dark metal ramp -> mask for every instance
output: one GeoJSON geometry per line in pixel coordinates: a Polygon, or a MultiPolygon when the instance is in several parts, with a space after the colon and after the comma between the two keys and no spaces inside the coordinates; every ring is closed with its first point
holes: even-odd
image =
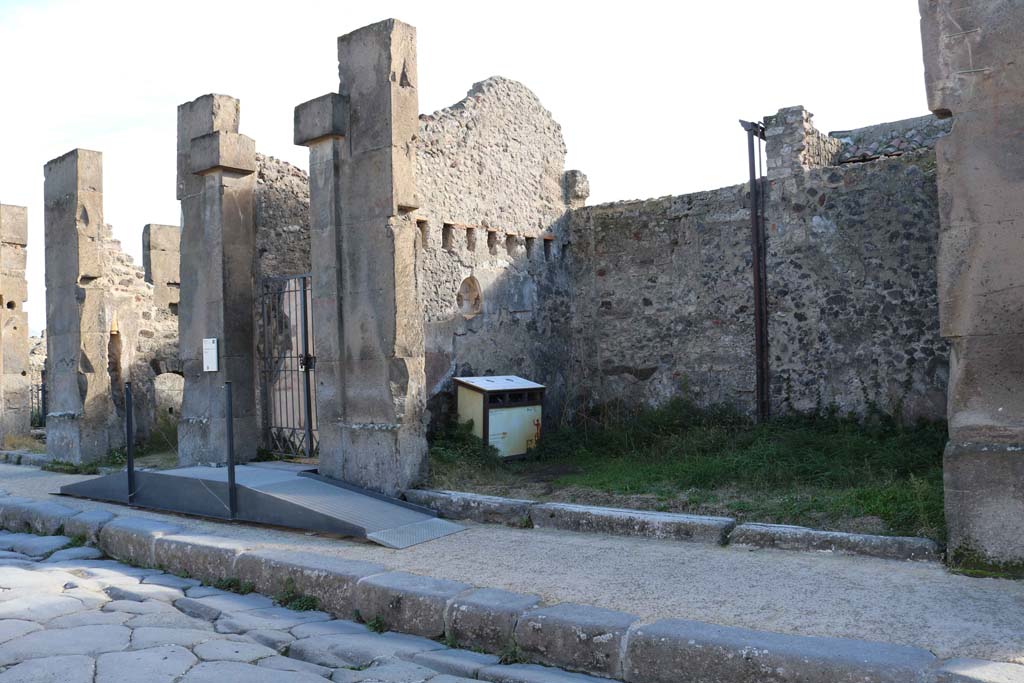
{"type": "Polygon", "coordinates": [[[431,510],[320,476],[312,468],[288,463],[258,463],[235,466],[235,509],[232,513],[228,468],[200,466],[161,471],[134,471],[134,495],[129,503],[129,476],[125,471],[65,486],[59,491],[63,495],[127,504],[140,507],[221,519],[251,522],[365,538],[386,547],[400,549],[462,531],[463,527],[437,517],[431,510]]]}

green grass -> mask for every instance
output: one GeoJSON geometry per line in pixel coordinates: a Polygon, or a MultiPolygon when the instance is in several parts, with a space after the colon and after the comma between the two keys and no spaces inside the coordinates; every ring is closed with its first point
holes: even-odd
{"type": "Polygon", "coordinates": [[[586,500],[589,492],[599,493],[600,504],[612,504],[621,499],[622,506],[706,513],[728,513],[746,521],[762,521],[854,530],[865,518],[881,520],[884,527],[873,531],[901,535],[923,535],[944,541],[941,457],[946,435],[943,423],[901,424],[899,420],[877,414],[863,421],[832,414],[778,418],[760,426],[726,408],[700,409],[678,399],[663,408],[634,413],[608,408],[589,416],[576,427],[545,434],[540,446],[521,462],[502,462],[463,426],[437,435],[431,446],[432,486],[455,489],[531,493],[557,500],[565,491],[586,500]]]}

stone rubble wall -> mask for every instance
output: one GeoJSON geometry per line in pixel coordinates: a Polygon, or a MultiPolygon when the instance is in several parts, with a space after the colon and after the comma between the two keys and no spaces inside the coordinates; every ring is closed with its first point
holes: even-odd
{"type": "MultiPolygon", "coordinates": [[[[772,410],[777,413],[822,411],[832,406],[859,415],[875,408],[907,417],[943,418],[948,374],[948,347],[939,336],[935,262],[939,234],[934,152],[926,147],[900,156],[861,164],[821,167],[820,160],[836,160],[833,147],[810,154],[774,123],[782,121],[814,142],[820,140],[803,108],[789,108],[768,119],[769,181],[765,203],[768,252],[769,339],[772,410]]],[[[751,414],[754,409],[754,343],[748,190],[745,184],[707,192],[589,207],[573,211],[570,230],[573,247],[573,332],[569,348],[580,408],[616,400],[655,406],[681,394],[703,404],[727,403],[751,414]]]]}
{"type": "Polygon", "coordinates": [[[749,213],[744,185],[681,196],[584,207],[573,212],[570,226],[572,245],[572,338],[564,358],[571,366],[574,385],[570,401],[579,403],[578,409],[619,400],[655,406],[685,392],[703,403],[738,403],[745,408],[753,405],[754,374],[752,297],[750,279],[749,213]]]}
{"type": "Polygon", "coordinates": [[[907,419],[944,417],[949,358],[948,347],[939,335],[936,284],[936,258],[938,243],[938,215],[934,151],[923,150],[902,156],[860,164],[814,169],[770,182],[766,208],[768,297],[772,409],[778,412],[815,412],[835,405],[843,412],[862,414],[876,407],[888,413],[901,412],[907,419]]]}
{"type": "Polygon", "coordinates": [[[844,163],[866,161],[885,156],[893,156],[924,149],[934,149],[936,142],[950,132],[953,122],[949,119],[940,119],[930,114],[924,116],[892,122],[883,123],[854,130],[829,132],[830,137],[840,140],[842,147],[837,158],[837,163],[844,163]]]}
{"type": "Polygon", "coordinates": [[[293,275],[310,272],[309,221],[309,178],[306,172],[281,160],[257,153],[256,222],[256,267],[257,279],[261,276],[293,275]]]}
{"type": "Polygon", "coordinates": [[[148,439],[155,425],[157,405],[155,382],[158,376],[167,373],[177,374],[181,372],[178,356],[178,330],[177,315],[166,305],[158,305],[154,300],[154,286],[146,282],[144,270],[135,265],[131,256],[123,252],[119,241],[112,239],[108,225],[101,244],[106,252],[105,272],[102,278],[108,297],[108,305],[113,312],[113,323],[122,339],[119,365],[121,369],[120,382],[113,382],[111,388],[114,403],[117,408],[117,423],[123,430],[124,400],[124,381],[132,381],[135,426],[140,441],[148,439]]]}
{"type": "Polygon", "coordinates": [[[574,197],[570,197],[564,165],[565,147],[560,126],[529,89],[514,81],[496,76],[474,85],[464,100],[434,114],[421,116],[417,156],[417,180],[421,201],[417,216],[422,239],[418,268],[425,318],[427,387],[432,419],[437,420],[451,409],[452,376],[496,374],[517,374],[548,386],[548,406],[560,406],[569,376],[561,341],[569,336],[569,283],[566,265],[568,209],[586,195],[585,179],[572,174],[574,197]],[[460,287],[469,277],[480,290],[479,313],[475,313],[465,291],[460,307],[460,287]]]}

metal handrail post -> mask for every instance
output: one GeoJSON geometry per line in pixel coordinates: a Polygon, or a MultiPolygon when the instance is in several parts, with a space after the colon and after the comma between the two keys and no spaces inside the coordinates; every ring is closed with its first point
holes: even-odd
{"type": "Polygon", "coordinates": [[[225,395],[225,406],[227,453],[226,455],[228,487],[229,509],[230,518],[234,520],[237,510],[237,503],[235,479],[235,466],[233,420],[232,389],[232,383],[228,381],[224,383],[225,395]]]}
{"type": "Polygon", "coordinates": [[[307,300],[307,293],[309,288],[307,276],[303,276],[301,298],[302,340],[303,368],[304,372],[304,402],[305,416],[304,421],[306,458],[313,458],[313,445],[312,422],[313,414],[311,392],[311,379],[310,374],[313,362],[310,354],[309,335],[309,316],[307,300]]]}
{"type": "Polygon", "coordinates": [[[134,455],[134,436],[133,405],[132,386],[131,382],[125,382],[126,435],[127,473],[128,497],[128,504],[133,505],[136,492],[136,485],[134,455]]]}

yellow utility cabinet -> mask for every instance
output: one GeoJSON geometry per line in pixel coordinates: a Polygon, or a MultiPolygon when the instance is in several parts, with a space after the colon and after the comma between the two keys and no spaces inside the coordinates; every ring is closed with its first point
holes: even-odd
{"type": "Polygon", "coordinates": [[[474,434],[497,449],[502,458],[523,455],[537,444],[541,431],[544,386],[516,376],[487,376],[483,377],[460,377],[454,378],[457,387],[458,419],[462,423],[472,420],[474,434]]]}

